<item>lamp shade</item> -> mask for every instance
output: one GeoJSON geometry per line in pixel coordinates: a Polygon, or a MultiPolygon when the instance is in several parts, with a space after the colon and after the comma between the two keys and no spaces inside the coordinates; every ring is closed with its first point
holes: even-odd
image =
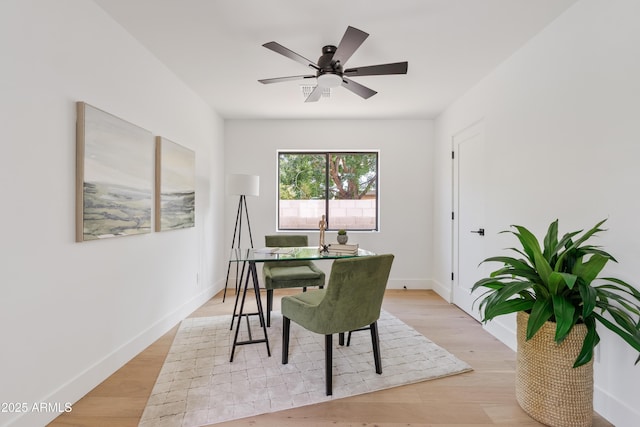
{"type": "Polygon", "coordinates": [[[235,174],[229,174],[226,178],[226,191],[227,195],[259,196],[259,176],[255,175],[235,174]]]}

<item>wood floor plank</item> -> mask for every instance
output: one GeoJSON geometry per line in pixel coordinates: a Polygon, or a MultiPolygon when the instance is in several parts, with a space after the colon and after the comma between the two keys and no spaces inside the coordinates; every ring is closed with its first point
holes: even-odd
{"type": "MultiPolygon", "coordinates": [[[[216,424],[216,427],[260,426],[265,427],[333,426],[388,427],[439,427],[542,426],[522,412],[515,399],[515,353],[484,330],[480,324],[453,305],[449,304],[432,291],[420,290],[388,290],[385,296],[383,308],[472,366],[472,372],[294,409],[216,424]]],[[[54,427],[120,427],[137,426],[149,396],[177,330],[176,326],[75,404],[71,412],[62,414],[48,426],[54,427]]],[[[229,290],[226,301],[222,303],[222,292],[193,313],[190,317],[205,317],[232,313],[234,300],[233,290],[229,290]]],[[[274,297],[274,309],[279,310],[281,296],[299,292],[298,290],[276,290],[274,297]]],[[[610,423],[595,414],[593,427],[611,427],[610,423]]]]}

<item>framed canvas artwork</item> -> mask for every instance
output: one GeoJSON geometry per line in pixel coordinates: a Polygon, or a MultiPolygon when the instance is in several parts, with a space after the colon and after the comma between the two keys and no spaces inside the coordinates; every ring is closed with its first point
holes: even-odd
{"type": "Polygon", "coordinates": [[[76,185],[76,240],[80,242],[84,241],[151,232],[154,164],[154,139],[152,133],[83,102],[77,102],[76,185]]]}
{"type": "Polygon", "coordinates": [[[156,136],[156,202],[155,231],[171,230],[194,227],[195,223],[195,152],[165,138],[156,136]]]}

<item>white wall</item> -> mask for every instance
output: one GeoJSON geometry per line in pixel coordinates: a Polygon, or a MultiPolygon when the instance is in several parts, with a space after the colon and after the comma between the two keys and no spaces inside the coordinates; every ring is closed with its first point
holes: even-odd
{"type": "MultiPolygon", "coordinates": [[[[260,197],[247,199],[255,247],[264,246],[264,235],[276,233],[277,149],[318,150],[380,150],[380,232],[350,232],[350,243],[359,243],[361,247],[379,253],[392,253],[396,254],[388,288],[431,288],[431,282],[432,174],[433,157],[432,152],[433,129],[432,122],[428,120],[227,120],[225,124],[225,166],[229,173],[256,174],[260,176],[260,197]]],[[[236,197],[227,197],[225,221],[227,229],[225,241],[230,248],[238,201],[236,197]]],[[[309,244],[318,244],[318,232],[309,232],[309,244]]],[[[326,240],[335,240],[335,233],[328,232],[326,240]]]]}
{"type": "MultiPolygon", "coordinates": [[[[92,2],[80,0],[49,1],[45,0],[3,0],[0,4],[0,94],[0,116],[2,135],[0,146],[0,180],[2,187],[0,281],[0,402],[47,403],[74,402],[197,307],[219,289],[227,250],[222,248],[223,160],[223,122],[209,107],[92,2]],[[81,243],[74,242],[75,168],[75,101],[84,101],[196,151],[196,228],[81,243]]],[[[50,413],[0,413],[0,425],[42,425],[59,414],[50,413]]]]}
{"type": "MultiPolygon", "coordinates": [[[[505,236],[499,238],[495,233],[514,224],[529,226],[538,234],[545,233],[547,224],[559,217],[561,232],[591,227],[600,219],[608,218],[608,230],[596,241],[607,248],[618,259],[619,264],[608,267],[606,272],[640,286],[640,222],[638,216],[640,201],[636,189],[640,181],[638,125],[640,90],[640,26],[636,25],[640,12],[640,3],[635,0],[584,0],[577,3],[468,93],[452,105],[436,121],[434,220],[436,281],[447,283],[451,265],[451,222],[446,213],[451,204],[451,166],[450,155],[452,135],[480,118],[484,118],[486,146],[486,178],[487,256],[503,253],[501,249],[515,244],[505,236]]],[[[601,326],[600,361],[595,364],[595,405],[597,411],[618,427],[630,427],[640,425],[640,397],[636,386],[640,381],[640,367],[633,364],[638,354],[620,339],[601,326]]],[[[511,317],[493,321],[492,330],[503,328],[511,332],[516,328],[511,317]]]]}

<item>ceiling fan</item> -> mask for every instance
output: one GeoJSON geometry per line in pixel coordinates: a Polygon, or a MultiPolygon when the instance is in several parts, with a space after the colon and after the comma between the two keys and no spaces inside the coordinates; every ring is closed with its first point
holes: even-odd
{"type": "Polygon", "coordinates": [[[315,102],[319,100],[324,90],[341,86],[366,99],[376,94],[377,92],[350,79],[349,77],[376,75],[407,74],[408,61],[344,69],[344,65],[370,34],[349,26],[338,46],[329,45],[322,47],[322,55],[318,60],[317,64],[296,53],[274,41],[266,43],[263,46],[315,70],[316,74],[292,76],[258,80],[264,84],[275,83],[294,80],[317,79],[317,85],[304,102],[315,102]]]}

